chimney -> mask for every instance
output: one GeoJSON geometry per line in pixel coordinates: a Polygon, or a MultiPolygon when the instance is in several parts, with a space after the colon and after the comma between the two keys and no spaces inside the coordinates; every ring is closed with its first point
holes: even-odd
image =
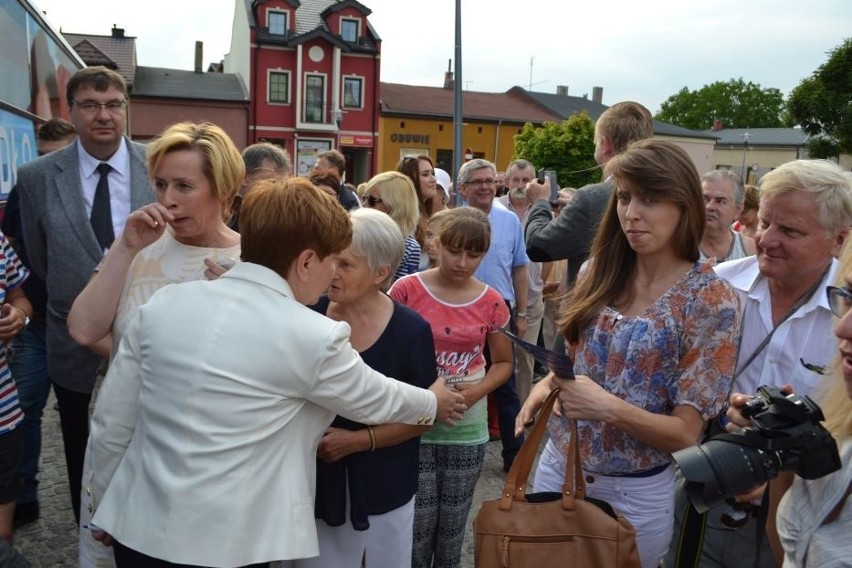
{"type": "Polygon", "coordinates": [[[195,41],[195,56],[194,71],[198,73],[202,73],[203,48],[203,41],[195,41]]]}
{"type": "Polygon", "coordinates": [[[597,103],[602,104],[603,87],[599,87],[595,86],[597,87],[593,87],[592,101],[597,103]]]}
{"type": "Polygon", "coordinates": [[[454,89],[454,75],[452,69],[452,62],[451,58],[448,62],[448,70],[445,72],[443,88],[448,89],[454,89]]]}
{"type": "Polygon", "coordinates": [[[111,32],[111,37],[114,38],[119,39],[123,39],[125,36],[125,32],[124,28],[118,28],[116,24],[114,24],[112,29],[111,32]]]}
{"type": "Polygon", "coordinates": [[[569,91],[569,87],[566,85],[558,85],[556,88],[556,94],[560,96],[568,96],[569,91]]]}
{"type": "Polygon", "coordinates": [[[714,119],[712,125],[711,130],[714,131],[719,131],[723,129],[724,127],[723,121],[719,119],[714,119]]]}

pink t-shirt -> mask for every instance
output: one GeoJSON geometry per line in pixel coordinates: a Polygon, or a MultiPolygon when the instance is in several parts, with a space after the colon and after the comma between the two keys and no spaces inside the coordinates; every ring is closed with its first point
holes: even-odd
{"type": "MultiPolygon", "coordinates": [[[[462,304],[450,304],[435,297],[424,284],[419,274],[412,274],[399,279],[388,292],[391,297],[419,313],[431,325],[434,341],[439,375],[447,378],[447,384],[474,383],[481,381],[485,374],[485,359],[483,353],[487,334],[492,326],[503,327],[509,323],[509,312],[501,295],[487,285],[481,294],[472,301],[462,304]]],[[[465,413],[464,419],[451,428],[438,423],[422,437],[424,443],[476,444],[487,442],[487,410],[484,397],[465,413]]]]}

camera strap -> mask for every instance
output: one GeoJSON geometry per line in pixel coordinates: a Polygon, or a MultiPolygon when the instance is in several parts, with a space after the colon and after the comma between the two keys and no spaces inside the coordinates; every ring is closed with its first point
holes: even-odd
{"type": "Polygon", "coordinates": [[[771,330],[759,345],[755,349],[743,365],[735,372],[728,395],[729,397],[733,389],[734,385],[737,379],[745,370],[757,357],[769,343],[776,330],[800,308],[811,299],[818,289],[831,267],[831,262],[829,262],[824,271],[811,287],[801,295],[793,306],[771,330]]]}

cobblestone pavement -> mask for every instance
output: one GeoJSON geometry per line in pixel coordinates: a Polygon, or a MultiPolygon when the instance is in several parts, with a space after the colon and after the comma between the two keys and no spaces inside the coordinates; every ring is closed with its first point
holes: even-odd
{"type": "Polygon", "coordinates": [[[41,518],[37,521],[21,528],[16,532],[14,545],[22,555],[26,557],[35,568],[77,567],[77,530],[75,525],[67,483],[67,478],[58,411],[54,409],[55,400],[52,394],[45,408],[42,427],[43,443],[40,470],[39,498],[41,510],[41,518]]]}
{"type": "MultiPolygon", "coordinates": [[[[57,568],[77,566],[77,530],[75,525],[67,486],[64,455],[57,412],[54,408],[54,399],[52,393],[43,418],[43,445],[39,491],[41,510],[41,519],[20,529],[15,533],[15,546],[30,562],[34,568],[57,568]]],[[[473,555],[472,520],[482,501],[499,497],[505,478],[503,474],[500,442],[488,442],[486,449],[485,460],[481,476],[476,488],[463,549],[462,568],[473,568],[473,555]]]]}

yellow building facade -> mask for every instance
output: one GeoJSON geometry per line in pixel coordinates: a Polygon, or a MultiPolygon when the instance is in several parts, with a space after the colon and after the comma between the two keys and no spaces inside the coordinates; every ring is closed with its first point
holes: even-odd
{"type": "MultiPolygon", "coordinates": [[[[453,122],[439,119],[399,117],[379,117],[378,171],[394,170],[401,157],[408,155],[428,155],[435,165],[449,172],[452,170],[454,141],[453,122]]],[[[473,157],[482,158],[495,163],[498,169],[504,169],[511,160],[514,152],[514,136],[521,132],[523,124],[513,123],[491,123],[469,120],[463,124],[463,149],[472,151],[473,157]]]]}

